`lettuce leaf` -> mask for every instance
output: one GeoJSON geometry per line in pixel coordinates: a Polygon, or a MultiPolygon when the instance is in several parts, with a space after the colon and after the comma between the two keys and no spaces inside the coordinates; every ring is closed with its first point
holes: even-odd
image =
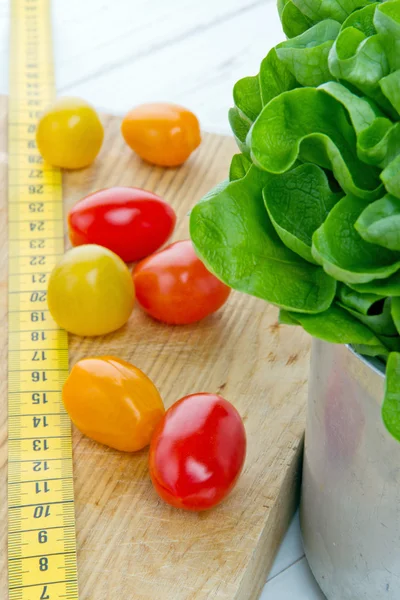
{"type": "Polygon", "coordinates": [[[245,155],[241,154],[237,154],[233,156],[230,167],[229,177],[229,181],[234,181],[243,178],[246,174],[250,168],[252,163],[249,159],[247,159],[245,155]]]}
{"type": "Polygon", "coordinates": [[[259,76],[261,98],[263,106],[267,105],[272,99],[278,96],[283,92],[297,88],[299,85],[295,78],[288,68],[284,65],[278,57],[276,49],[274,47],[268,54],[261,64],[259,76]]]}
{"type": "Polygon", "coordinates": [[[389,63],[390,69],[392,72],[400,69],[400,5],[398,0],[381,3],[377,8],[374,15],[374,24],[379,36],[379,38],[389,63]]]}
{"type": "Polygon", "coordinates": [[[388,352],[400,352],[400,336],[396,335],[397,336],[382,336],[380,335],[378,336],[383,345],[390,351],[388,352]]]}
{"type": "Polygon", "coordinates": [[[292,0],[278,0],[278,6],[283,30],[287,37],[290,38],[297,36],[306,31],[312,25],[312,21],[305,16],[295,5],[292,0]]]}
{"type": "Polygon", "coordinates": [[[374,121],[368,128],[362,131],[358,138],[358,155],[361,160],[368,164],[375,165],[385,168],[400,154],[400,123],[393,124],[389,119],[377,117],[374,121]]]}
{"type": "Polygon", "coordinates": [[[337,21],[331,20],[324,20],[314,26],[302,34],[285,42],[283,42],[276,47],[276,52],[279,59],[288,69],[301,85],[306,85],[317,86],[332,79],[328,64],[328,58],[329,52],[340,30],[340,25],[337,21]]]}
{"type": "Polygon", "coordinates": [[[398,156],[381,172],[381,179],[383,182],[387,191],[398,198],[400,198],[400,156],[398,156]]]}
{"type": "Polygon", "coordinates": [[[382,92],[378,81],[390,73],[389,62],[384,51],[378,34],[371,34],[376,5],[372,5],[355,12],[343,23],[341,31],[334,43],[329,56],[329,68],[332,76],[340,80],[344,80],[353,85],[385,108],[390,110],[390,104],[382,92]]]}
{"type": "Polygon", "coordinates": [[[391,309],[393,319],[398,332],[400,333],[400,297],[392,298],[392,302],[391,309]]]}
{"type": "Polygon", "coordinates": [[[368,0],[293,0],[293,4],[308,18],[314,22],[318,22],[325,19],[333,19],[342,22],[353,12],[357,9],[372,3],[368,0]]]}
{"type": "MultiPolygon", "coordinates": [[[[346,310],[335,303],[330,308],[323,312],[318,314],[309,314],[295,313],[287,311],[289,318],[299,324],[309,333],[313,336],[331,343],[346,344],[357,344],[368,345],[378,347],[383,355],[388,353],[379,339],[371,330],[346,310]]],[[[286,313],[283,313],[283,318],[286,318],[286,313]]]]}
{"type": "Polygon", "coordinates": [[[300,88],[280,94],[264,108],[250,131],[248,141],[253,162],[260,168],[273,173],[283,173],[291,168],[298,158],[332,170],[336,178],[344,191],[369,201],[378,198],[382,193],[377,170],[373,168],[366,169],[365,164],[360,161],[357,155],[356,136],[354,129],[350,123],[347,112],[339,101],[322,88],[300,88]]]}
{"type": "Polygon", "coordinates": [[[235,105],[229,112],[229,121],[239,148],[245,154],[249,154],[249,150],[246,143],[246,139],[251,126],[261,112],[262,108],[273,98],[279,95],[284,91],[293,89],[299,85],[289,70],[277,57],[276,49],[274,47],[261,63],[259,75],[244,78],[238,81],[235,85],[233,91],[233,97],[235,105]]]}
{"type": "Polygon", "coordinates": [[[386,379],[384,401],[382,407],[382,416],[384,424],[393,437],[399,441],[400,441],[400,353],[394,352],[389,355],[386,370],[386,379]]]}
{"type": "Polygon", "coordinates": [[[397,336],[398,333],[392,317],[392,306],[390,298],[386,298],[382,305],[381,311],[376,314],[362,314],[355,310],[339,303],[338,304],[365,325],[377,335],[388,337],[393,336],[397,336]]]}
{"type": "Polygon", "coordinates": [[[348,28],[353,28],[363,33],[365,37],[369,37],[374,36],[377,32],[374,23],[374,18],[376,9],[379,5],[379,2],[374,2],[352,12],[343,23],[341,30],[348,28]]]}
{"type": "Polygon", "coordinates": [[[366,315],[371,313],[376,314],[377,309],[376,307],[384,300],[385,296],[374,294],[361,293],[357,292],[345,284],[339,284],[337,290],[337,298],[339,303],[361,314],[366,315]]]}
{"type": "Polygon", "coordinates": [[[381,279],[373,280],[369,282],[362,284],[349,284],[352,289],[362,294],[370,294],[370,293],[379,295],[395,297],[400,296],[400,272],[398,271],[386,279],[381,279]]]}
{"type": "Polygon", "coordinates": [[[190,216],[190,233],[196,252],[209,269],[219,278],[232,288],[248,293],[288,309],[310,313],[325,311],[330,305],[336,292],[336,282],[325,273],[320,267],[309,264],[285,246],[276,234],[265,209],[262,197],[262,190],[272,176],[252,166],[244,178],[230,184],[194,207],[190,216]]]}
{"type": "Polygon", "coordinates": [[[261,96],[259,77],[257,74],[257,76],[247,77],[240,80],[235,84],[233,91],[233,97],[236,108],[239,110],[241,116],[245,118],[250,123],[254,122],[261,111],[263,106],[261,96]]]}
{"type": "Polygon", "coordinates": [[[374,202],[365,208],[355,223],[355,227],[364,240],[373,244],[377,244],[383,247],[396,251],[400,251],[400,199],[388,194],[381,199],[374,202]]]}
{"type": "Polygon", "coordinates": [[[278,177],[270,178],[263,190],[264,201],[271,221],[277,233],[285,245],[300,256],[309,262],[316,264],[311,251],[313,233],[318,229],[325,220],[332,208],[341,197],[342,193],[333,193],[330,188],[326,174],[320,167],[312,164],[305,164],[278,177]]]}
{"type": "Polygon", "coordinates": [[[397,114],[400,114],[400,70],[396,70],[382,79],[379,83],[382,92],[387,99],[395,110],[397,114]]]}
{"type": "Polygon", "coordinates": [[[246,141],[247,136],[250,130],[252,124],[246,117],[242,116],[237,108],[234,107],[229,110],[228,116],[230,125],[233,132],[237,144],[241,152],[246,155],[250,156],[250,150],[247,146],[246,141]]]}
{"type": "Polygon", "coordinates": [[[395,252],[367,242],[360,236],[354,226],[365,206],[362,200],[353,196],[346,196],[336,204],[323,224],[316,232],[313,237],[313,245],[312,250],[314,258],[323,266],[326,272],[336,279],[345,283],[364,283],[377,279],[385,279],[400,269],[400,252],[395,252]]]}

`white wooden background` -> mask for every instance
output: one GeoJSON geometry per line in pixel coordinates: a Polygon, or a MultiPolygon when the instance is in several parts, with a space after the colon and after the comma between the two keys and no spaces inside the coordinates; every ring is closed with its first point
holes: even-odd
{"type": "MultiPolygon", "coordinates": [[[[227,112],[231,104],[232,86],[241,77],[257,73],[260,61],[271,47],[283,39],[274,0],[53,0],[53,31],[56,71],[57,92],[62,95],[78,95],[90,101],[100,109],[120,115],[141,102],[164,100],[185,105],[198,115],[204,130],[229,133],[227,112]]],[[[297,516],[281,548],[260,600],[319,600],[323,598],[308,568],[301,543],[297,516]]],[[[0,0],[0,93],[8,93],[8,0],[0,0]]]]}

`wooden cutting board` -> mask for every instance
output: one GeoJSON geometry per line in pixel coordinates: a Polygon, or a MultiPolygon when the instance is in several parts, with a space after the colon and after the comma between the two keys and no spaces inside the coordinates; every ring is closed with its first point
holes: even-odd
{"type": "MultiPolygon", "coordinates": [[[[276,308],[244,294],[233,293],[223,309],[198,324],[181,327],[165,326],[150,319],[136,306],[128,324],[116,333],[95,339],[70,336],[70,362],[92,355],[113,354],[132,362],[149,375],[159,389],[167,407],[184,395],[198,391],[221,393],[237,407],[244,419],[248,437],[248,453],[244,472],[232,495],[217,508],[206,513],[194,514],[176,510],[161,502],[152,488],[147,467],[147,451],[129,455],[106,448],[73,431],[80,600],[248,600],[258,598],[278,546],[296,506],[305,410],[309,341],[302,329],[278,326],[276,308]]],[[[124,143],[119,131],[120,118],[104,116],[106,135],[101,155],[90,169],[64,175],[65,212],[83,196],[100,188],[120,185],[144,187],[164,197],[176,210],[179,219],[173,239],[188,238],[188,210],[216,183],[226,178],[231,157],[235,151],[234,141],[228,137],[206,134],[200,148],[182,168],[166,170],[143,164],[124,143]]],[[[0,260],[1,276],[0,321],[1,326],[0,457],[0,598],[7,598],[6,528],[7,422],[7,139],[6,98],[0,98],[0,260]]]]}

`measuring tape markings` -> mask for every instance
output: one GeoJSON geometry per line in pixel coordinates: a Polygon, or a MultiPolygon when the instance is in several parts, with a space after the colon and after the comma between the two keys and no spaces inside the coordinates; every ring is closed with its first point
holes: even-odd
{"type": "Polygon", "coordinates": [[[9,244],[9,348],[8,401],[9,433],[8,454],[9,458],[8,479],[9,534],[8,547],[9,569],[9,600],[78,600],[71,436],[70,422],[61,401],[61,392],[68,370],[68,339],[66,333],[58,328],[47,309],[46,292],[49,274],[64,250],[61,172],[44,164],[35,144],[36,123],[41,112],[53,99],[54,91],[49,0],[11,0],[10,98],[9,109],[9,186],[8,190],[9,244]]]}

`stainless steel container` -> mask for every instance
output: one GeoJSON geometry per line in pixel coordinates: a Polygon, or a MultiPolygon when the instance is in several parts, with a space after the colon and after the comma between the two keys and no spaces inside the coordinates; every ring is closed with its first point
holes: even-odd
{"type": "Polygon", "coordinates": [[[312,570],[321,588],[329,600],[400,600],[400,444],[387,433],[380,415],[384,386],[384,373],[378,362],[368,362],[345,346],[333,345],[313,340],[301,505],[301,525],[306,554],[312,570]]]}

